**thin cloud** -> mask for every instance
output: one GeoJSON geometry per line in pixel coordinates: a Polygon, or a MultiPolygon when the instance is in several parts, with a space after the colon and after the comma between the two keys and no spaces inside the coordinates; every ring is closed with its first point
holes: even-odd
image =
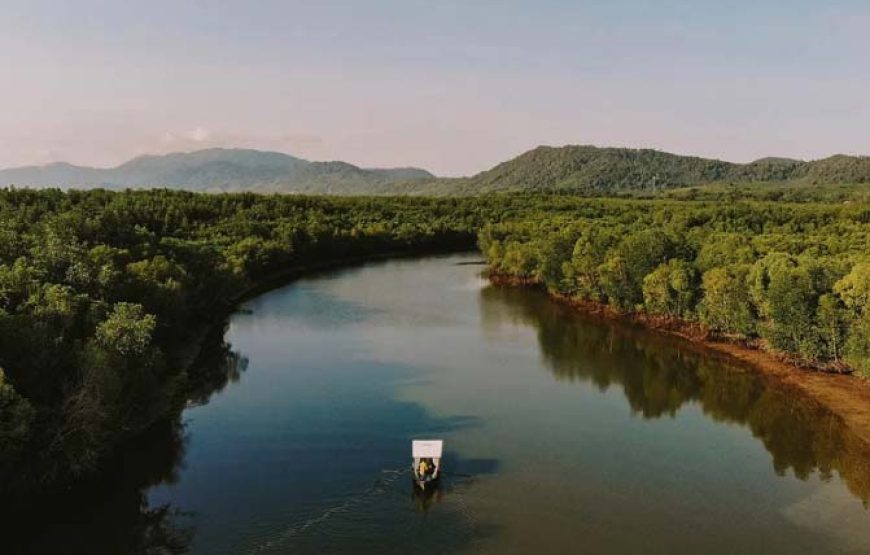
{"type": "Polygon", "coordinates": [[[209,131],[201,127],[198,127],[186,133],[187,138],[196,143],[201,143],[205,142],[209,139],[211,135],[209,131]]]}
{"type": "Polygon", "coordinates": [[[160,142],[167,145],[182,145],[185,143],[190,143],[201,144],[207,142],[212,136],[208,130],[202,127],[197,127],[190,130],[181,132],[169,131],[162,134],[160,142]]]}

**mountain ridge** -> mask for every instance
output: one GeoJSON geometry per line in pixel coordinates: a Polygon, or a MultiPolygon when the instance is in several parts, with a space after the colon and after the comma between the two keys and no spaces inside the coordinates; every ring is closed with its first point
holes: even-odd
{"type": "Polygon", "coordinates": [[[0,170],[0,186],[24,186],[72,188],[88,188],[95,187],[118,188],[161,187],[211,192],[238,191],[352,194],[386,186],[394,182],[436,178],[429,171],[412,167],[390,168],[362,168],[343,161],[310,161],[283,153],[239,148],[213,148],[195,151],[172,153],[161,155],[148,154],[139,156],[110,168],[97,168],[57,162],[40,166],[27,166],[0,170]]]}
{"type": "Polygon", "coordinates": [[[362,168],[343,161],[310,161],[283,153],[245,149],[214,148],[190,152],[139,156],[112,168],[92,168],[60,162],[46,165],[0,170],[0,185],[123,188],[162,187],[210,192],[238,191],[352,195],[358,194],[467,195],[503,192],[567,192],[608,194],[653,191],[718,183],[796,183],[814,185],[870,183],[870,157],[838,154],[812,161],[780,157],[764,157],[746,164],[654,150],[585,145],[539,146],[472,176],[455,178],[439,178],[427,171],[413,167],[389,168],[362,168]]]}

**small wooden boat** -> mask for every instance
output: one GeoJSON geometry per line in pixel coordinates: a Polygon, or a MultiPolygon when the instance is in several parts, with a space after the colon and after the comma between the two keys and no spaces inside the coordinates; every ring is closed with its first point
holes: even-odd
{"type": "Polygon", "coordinates": [[[413,462],[412,470],[415,486],[422,491],[426,491],[433,488],[437,485],[441,472],[441,462],[443,447],[443,440],[412,440],[412,454],[413,462]]]}

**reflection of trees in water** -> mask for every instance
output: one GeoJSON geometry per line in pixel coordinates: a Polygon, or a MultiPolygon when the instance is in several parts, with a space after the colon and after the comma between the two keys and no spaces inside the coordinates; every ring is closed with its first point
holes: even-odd
{"type": "Polygon", "coordinates": [[[225,328],[220,328],[219,333],[213,333],[203,349],[197,361],[187,373],[188,383],[186,390],[186,400],[188,404],[193,406],[207,404],[212,395],[222,392],[228,384],[238,382],[243,372],[247,369],[248,359],[239,353],[232,351],[231,346],[223,340],[225,328]]]}
{"type": "Polygon", "coordinates": [[[771,454],[776,472],[781,475],[790,468],[798,478],[806,479],[816,471],[824,479],[829,479],[836,470],[852,492],[866,502],[870,499],[870,448],[846,429],[840,418],[796,390],[766,381],[762,376],[727,365],[718,357],[702,356],[675,339],[649,333],[639,328],[579,314],[568,307],[551,302],[544,294],[510,287],[488,287],[483,290],[481,307],[485,326],[494,328],[505,319],[535,327],[544,362],[559,380],[591,382],[602,390],[620,386],[632,410],[646,418],[673,416],[686,402],[696,402],[707,416],[717,421],[737,423],[748,427],[771,454]]]}
{"type": "Polygon", "coordinates": [[[235,352],[224,342],[222,330],[205,341],[200,357],[187,373],[187,399],[180,400],[177,412],[122,448],[103,474],[88,483],[81,484],[73,491],[8,503],[0,511],[0,518],[4,524],[4,551],[8,547],[10,553],[103,553],[172,554],[188,552],[194,531],[183,524],[185,514],[170,505],[149,506],[146,490],[157,485],[174,483],[178,478],[178,470],[185,454],[186,442],[181,417],[181,408],[194,404],[206,404],[212,395],[223,390],[227,385],[238,381],[247,364],[247,359],[235,352]]]}

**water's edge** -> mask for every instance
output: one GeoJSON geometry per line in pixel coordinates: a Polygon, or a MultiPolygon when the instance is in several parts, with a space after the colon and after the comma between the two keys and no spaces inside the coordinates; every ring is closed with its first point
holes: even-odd
{"type": "Polygon", "coordinates": [[[688,346],[724,357],[730,362],[747,367],[780,385],[796,390],[818,403],[841,419],[845,427],[870,448],[870,381],[853,374],[822,372],[814,368],[803,366],[791,360],[786,361],[773,352],[763,350],[755,346],[722,340],[707,333],[699,333],[697,325],[674,318],[657,318],[641,313],[615,311],[607,305],[593,301],[576,299],[546,290],[540,282],[532,278],[521,278],[489,271],[487,277],[493,285],[544,290],[549,298],[578,312],[606,320],[622,322],[640,326],[653,332],[679,338],[688,346]]]}

